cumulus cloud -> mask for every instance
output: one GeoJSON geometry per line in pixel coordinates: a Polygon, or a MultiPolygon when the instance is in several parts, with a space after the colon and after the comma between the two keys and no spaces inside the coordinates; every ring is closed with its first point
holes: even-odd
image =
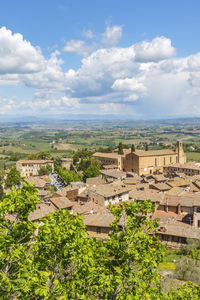
{"type": "Polygon", "coordinates": [[[12,32],[4,27],[0,28],[0,73],[27,73],[36,72],[41,71],[44,66],[45,61],[43,56],[42,56],[40,48],[32,46],[30,42],[24,40],[22,35],[18,33],[12,34],[12,32]]]}
{"type": "Polygon", "coordinates": [[[81,56],[87,56],[90,52],[92,49],[92,47],[87,45],[84,41],[80,40],[72,40],[68,42],[67,42],[65,46],[63,47],[63,51],[66,52],[76,53],[81,56]]]}
{"type": "Polygon", "coordinates": [[[170,57],[176,54],[176,50],[175,49],[171,44],[171,40],[167,38],[163,37],[156,37],[158,38],[154,38],[151,42],[142,41],[144,42],[139,43],[134,46],[135,52],[135,60],[138,61],[146,61],[144,62],[157,61],[162,60],[170,57]]]}
{"type": "Polygon", "coordinates": [[[107,26],[106,29],[105,33],[102,34],[102,43],[107,46],[112,46],[116,45],[119,41],[122,35],[122,26],[117,26],[118,25],[114,26],[111,26],[113,27],[107,26]]]}
{"type": "Polygon", "coordinates": [[[48,58],[43,56],[40,48],[32,46],[30,42],[24,40],[22,34],[14,34],[4,27],[0,29],[0,85],[20,85],[33,90],[33,97],[26,101],[15,97],[10,99],[0,96],[1,113],[17,112],[36,113],[58,112],[113,113],[126,114],[150,117],[154,116],[163,117],[172,115],[189,115],[200,114],[200,53],[181,58],[176,57],[176,50],[172,45],[171,40],[165,37],[157,37],[150,41],[144,41],[124,48],[115,46],[122,34],[122,26],[107,27],[102,37],[106,47],[94,50],[83,41],[69,41],[64,47],[66,52],[76,52],[83,56],[80,67],[76,69],[63,70],[62,52],[54,51],[48,58]]]}

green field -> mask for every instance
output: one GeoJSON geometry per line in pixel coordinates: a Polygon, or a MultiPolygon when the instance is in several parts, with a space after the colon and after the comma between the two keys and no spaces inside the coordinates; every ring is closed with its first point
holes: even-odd
{"type": "MultiPolygon", "coordinates": [[[[200,161],[200,153],[195,152],[200,150],[198,146],[200,143],[200,120],[189,119],[191,120],[175,120],[153,121],[74,121],[41,123],[25,124],[15,124],[7,126],[5,125],[0,125],[0,161],[4,159],[7,165],[15,163],[13,158],[13,154],[18,155],[17,159],[27,158],[29,154],[37,153],[43,151],[47,151],[51,153],[52,157],[61,156],[72,156],[74,151],[87,148],[88,150],[97,151],[101,147],[112,147],[114,150],[118,145],[120,141],[130,147],[133,143],[137,149],[144,149],[147,142],[150,150],[166,148],[169,143],[174,148],[178,139],[182,139],[185,149],[188,151],[193,148],[194,152],[186,152],[188,162],[189,160],[200,161]]],[[[2,166],[2,161],[0,166],[2,166]]]]}
{"type": "Polygon", "coordinates": [[[200,162],[200,153],[192,152],[186,152],[187,161],[196,161],[200,162]]]}

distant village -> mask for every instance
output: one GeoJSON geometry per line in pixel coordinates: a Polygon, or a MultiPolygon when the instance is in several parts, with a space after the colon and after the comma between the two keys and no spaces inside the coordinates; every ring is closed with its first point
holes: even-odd
{"type": "MultiPolygon", "coordinates": [[[[156,233],[159,239],[169,247],[173,248],[177,248],[186,243],[187,238],[191,238],[200,239],[200,163],[194,162],[186,163],[186,157],[184,153],[181,141],[177,141],[176,149],[148,150],[123,149],[121,154],[116,150],[111,153],[96,152],[92,156],[101,162],[100,175],[86,179],[86,182],[72,182],[66,186],[62,185],[58,176],[54,170],[54,162],[51,160],[19,160],[16,164],[16,168],[25,180],[34,184],[35,188],[39,190],[40,202],[35,210],[28,216],[31,221],[38,222],[50,212],[54,212],[58,209],[70,210],[70,214],[80,214],[84,216],[84,222],[87,228],[89,235],[99,238],[106,238],[111,230],[110,224],[113,220],[113,216],[110,212],[110,205],[118,205],[125,201],[129,202],[134,201],[140,202],[149,199],[155,204],[154,213],[148,217],[154,219],[159,217],[159,226],[156,233]],[[51,174],[39,176],[39,169],[50,165],[52,170],[51,174]],[[47,192],[47,187],[51,184],[57,187],[52,193],[47,192]]],[[[73,161],[69,158],[63,158],[61,161],[61,168],[68,170],[72,167],[73,161]]]]}

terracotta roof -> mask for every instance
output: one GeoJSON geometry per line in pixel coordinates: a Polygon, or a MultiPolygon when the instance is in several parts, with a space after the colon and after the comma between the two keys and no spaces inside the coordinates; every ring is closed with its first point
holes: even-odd
{"type": "Polygon", "coordinates": [[[17,162],[17,163],[21,163],[34,164],[40,164],[53,163],[53,161],[51,160],[20,160],[18,161],[17,162]]]}
{"type": "Polygon", "coordinates": [[[84,223],[88,226],[106,227],[110,227],[110,223],[112,223],[114,216],[110,213],[106,211],[104,213],[98,214],[90,214],[84,217],[84,223]]]}
{"type": "Polygon", "coordinates": [[[55,206],[51,203],[41,203],[36,205],[36,209],[32,212],[29,215],[29,220],[32,221],[36,221],[43,218],[44,217],[51,212],[54,212],[56,210],[55,206]]]}
{"type": "Polygon", "coordinates": [[[88,191],[91,191],[97,194],[101,195],[105,197],[110,197],[121,194],[126,193],[130,191],[130,188],[129,188],[118,186],[111,184],[100,184],[102,185],[97,185],[99,186],[89,188],[88,191]]]}
{"type": "Polygon", "coordinates": [[[179,178],[177,179],[176,179],[172,181],[168,181],[167,184],[172,187],[178,187],[185,186],[189,186],[190,183],[188,183],[190,182],[184,179],[179,178]]]}
{"type": "Polygon", "coordinates": [[[151,150],[147,151],[141,150],[137,150],[134,152],[132,153],[135,154],[137,156],[143,157],[154,156],[169,155],[173,155],[177,154],[175,150],[173,149],[165,149],[161,150],[151,150]]]}
{"type": "Polygon", "coordinates": [[[136,190],[134,189],[129,192],[129,194],[130,198],[135,199],[137,200],[135,201],[144,201],[148,199],[149,199],[153,202],[159,202],[164,198],[164,194],[162,193],[156,192],[158,191],[148,189],[143,191],[141,190],[136,190]]]}
{"type": "Polygon", "coordinates": [[[50,200],[55,207],[59,209],[63,209],[72,207],[73,205],[73,203],[66,197],[53,197],[55,198],[50,198],[50,200]]]}
{"type": "Polygon", "coordinates": [[[37,188],[44,188],[45,184],[46,186],[46,181],[42,179],[38,176],[29,176],[31,177],[27,177],[23,179],[29,182],[32,182],[35,186],[37,188]]]}
{"type": "Polygon", "coordinates": [[[117,179],[122,177],[126,177],[126,173],[117,169],[111,169],[109,170],[100,170],[101,174],[102,174],[109,177],[115,178],[117,179]]]}
{"type": "Polygon", "coordinates": [[[171,195],[178,196],[184,193],[185,192],[183,188],[179,187],[175,187],[171,188],[168,192],[167,190],[166,194],[171,195]]]}
{"type": "Polygon", "coordinates": [[[170,190],[171,188],[168,184],[164,183],[154,183],[156,184],[152,184],[151,183],[150,188],[154,188],[158,190],[163,191],[170,190]]]}
{"type": "Polygon", "coordinates": [[[117,169],[118,167],[118,165],[117,164],[114,164],[110,165],[103,165],[102,168],[105,169],[117,169]]]}
{"type": "Polygon", "coordinates": [[[110,158],[115,159],[117,159],[122,156],[117,153],[105,153],[97,152],[92,155],[95,157],[110,158]]]}
{"type": "Polygon", "coordinates": [[[95,184],[101,184],[105,183],[105,179],[102,179],[102,178],[101,174],[100,176],[89,178],[86,180],[86,184],[92,185],[95,184]]]}
{"type": "Polygon", "coordinates": [[[98,204],[97,204],[92,201],[87,201],[89,202],[80,203],[82,202],[72,202],[73,206],[73,213],[74,215],[79,214],[87,214],[91,212],[91,211],[96,212],[101,210],[105,208],[98,204]]]}
{"type": "Polygon", "coordinates": [[[200,170],[200,164],[199,162],[191,161],[183,164],[177,163],[176,163],[172,165],[171,165],[167,167],[172,167],[173,169],[173,167],[177,168],[188,169],[200,170]]]}

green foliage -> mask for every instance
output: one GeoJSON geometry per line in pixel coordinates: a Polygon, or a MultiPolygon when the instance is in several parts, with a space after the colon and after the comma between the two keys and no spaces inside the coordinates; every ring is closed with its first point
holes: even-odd
{"type": "Polygon", "coordinates": [[[121,142],[120,142],[118,146],[118,154],[123,155],[123,146],[121,142]]]}
{"type": "Polygon", "coordinates": [[[0,181],[0,202],[2,199],[4,194],[3,189],[3,187],[0,181]]]}
{"type": "Polygon", "coordinates": [[[47,160],[51,158],[51,154],[50,152],[40,151],[42,152],[30,154],[28,157],[28,159],[33,160],[47,160]]]}
{"type": "Polygon", "coordinates": [[[121,206],[110,208],[114,217],[108,239],[104,240],[89,238],[83,220],[83,216],[73,216],[69,211],[59,210],[50,214],[41,220],[39,224],[31,222],[28,217],[30,212],[34,210],[39,199],[32,184],[24,182],[24,188],[9,192],[0,203],[0,299],[7,299],[110,299],[121,300],[130,299],[140,300],[147,299],[199,299],[199,286],[188,284],[167,294],[163,294],[160,289],[160,276],[157,271],[158,266],[163,259],[165,249],[157,237],[153,234],[158,226],[157,220],[148,219],[148,213],[152,213],[153,206],[150,200],[140,203],[133,202],[120,204],[121,206]]]}
{"type": "Polygon", "coordinates": [[[51,165],[47,165],[45,166],[41,166],[38,172],[39,176],[48,175],[52,172],[52,168],[51,165]]]}
{"type": "Polygon", "coordinates": [[[146,142],[145,147],[145,151],[148,151],[148,144],[146,142]]]}
{"type": "Polygon", "coordinates": [[[85,171],[83,175],[83,178],[85,182],[87,178],[96,177],[94,176],[99,176],[101,174],[100,171],[99,167],[94,165],[90,165],[85,171]]]}
{"type": "Polygon", "coordinates": [[[199,300],[200,298],[200,286],[198,285],[194,285],[190,282],[189,282],[187,283],[186,283],[179,288],[177,289],[172,289],[168,294],[168,295],[163,296],[163,298],[161,299],[172,300],[199,300]]]}
{"type": "MultiPolygon", "coordinates": [[[[0,202],[0,299],[17,299],[22,294],[17,292],[20,285],[24,285],[23,289],[26,289],[26,281],[24,277],[27,271],[26,269],[32,260],[31,245],[31,240],[36,227],[37,226],[28,219],[29,213],[35,209],[36,205],[40,201],[32,184],[24,182],[24,185],[22,189],[13,190],[4,197],[2,202],[0,202]],[[7,215],[13,216],[10,219],[7,215]]],[[[23,297],[19,298],[23,300],[23,297]]]]}
{"type": "Polygon", "coordinates": [[[100,147],[95,151],[97,152],[108,153],[112,153],[114,149],[113,147],[100,147]]]}
{"type": "Polygon", "coordinates": [[[186,281],[189,280],[197,283],[200,284],[200,263],[198,260],[192,259],[189,257],[183,257],[176,265],[176,269],[174,274],[175,278],[186,281]]]}
{"type": "Polygon", "coordinates": [[[135,152],[135,145],[133,143],[131,146],[131,152],[135,152]]]}
{"type": "Polygon", "coordinates": [[[82,174],[78,173],[77,173],[74,171],[72,171],[64,169],[58,167],[57,170],[58,175],[62,180],[65,184],[69,184],[70,182],[74,182],[81,181],[82,179],[82,174]]]}
{"type": "Polygon", "coordinates": [[[6,180],[5,179],[5,184],[7,188],[11,188],[12,186],[20,183],[21,179],[22,179],[19,171],[17,170],[15,169],[17,168],[12,168],[8,174],[6,180]]]}
{"type": "Polygon", "coordinates": [[[61,158],[59,157],[55,157],[54,160],[54,168],[56,171],[58,167],[61,167],[61,158]]]}
{"type": "Polygon", "coordinates": [[[52,158],[51,157],[51,153],[50,152],[46,152],[42,151],[43,152],[39,152],[38,155],[38,159],[44,160],[52,158]]]}

